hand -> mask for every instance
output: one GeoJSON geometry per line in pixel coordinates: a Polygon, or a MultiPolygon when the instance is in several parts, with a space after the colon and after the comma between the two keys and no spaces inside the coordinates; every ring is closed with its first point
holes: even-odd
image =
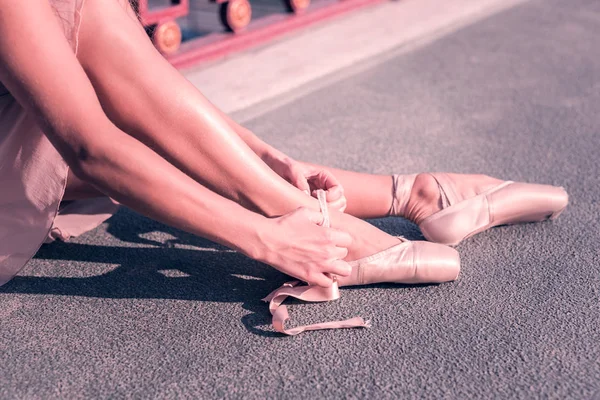
{"type": "Polygon", "coordinates": [[[344,194],[343,188],[339,182],[330,171],[323,169],[318,169],[310,165],[294,160],[275,149],[271,149],[261,157],[269,167],[280,176],[296,187],[308,194],[316,198],[316,191],[319,189],[325,190],[328,207],[343,212],[346,207],[346,198],[344,194]]]}
{"type": "Polygon", "coordinates": [[[302,207],[295,211],[277,218],[269,219],[263,229],[259,229],[262,250],[259,255],[255,258],[272,266],[282,272],[313,285],[325,287],[331,286],[333,281],[331,275],[346,276],[350,275],[351,271],[349,264],[341,260],[349,254],[347,248],[352,244],[352,237],[347,233],[336,229],[319,226],[323,219],[322,213],[302,207]]]}

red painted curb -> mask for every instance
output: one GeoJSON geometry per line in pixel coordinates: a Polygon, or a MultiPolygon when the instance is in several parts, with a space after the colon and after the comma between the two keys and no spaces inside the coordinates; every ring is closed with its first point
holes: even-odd
{"type": "Polygon", "coordinates": [[[222,33],[216,33],[184,43],[178,52],[167,57],[168,61],[177,68],[185,68],[193,66],[209,61],[213,61],[224,57],[230,54],[262,44],[285,34],[324,20],[333,18],[359,8],[384,2],[385,0],[328,0],[314,6],[303,14],[297,15],[275,15],[262,18],[252,23],[245,32],[236,34],[222,33]]]}

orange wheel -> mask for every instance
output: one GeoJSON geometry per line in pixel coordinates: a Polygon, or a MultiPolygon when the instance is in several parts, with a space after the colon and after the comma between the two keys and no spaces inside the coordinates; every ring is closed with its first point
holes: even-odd
{"type": "Polygon", "coordinates": [[[157,25],[152,34],[152,39],[155,46],[162,54],[171,54],[179,49],[182,39],[181,29],[175,21],[167,21],[157,25]]]}
{"type": "Polygon", "coordinates": [[[220,4],[220,18],[222,23],[229,31],[236,32],[240,32],[250,23],[252,12],[250,2],[247,0],[230,0],[220,4]]]}
{"type": "Polygon", "coordinates": [[[310,4],[311,0],[285,0],[285,3],[289,11],[298,14],[304,11],[310,4]]]}

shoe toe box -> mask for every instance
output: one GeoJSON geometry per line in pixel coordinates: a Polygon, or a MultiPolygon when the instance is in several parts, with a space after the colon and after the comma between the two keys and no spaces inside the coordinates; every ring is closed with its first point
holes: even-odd
{"type": "Polygon", "coordinates": [[[452,281],[456,279],[460,272],[460,254],[453,248],[440,244],[422,241],[414,242],[416,274],[417,279],[422,282],[427,282],[438,283],[452,281]]]}

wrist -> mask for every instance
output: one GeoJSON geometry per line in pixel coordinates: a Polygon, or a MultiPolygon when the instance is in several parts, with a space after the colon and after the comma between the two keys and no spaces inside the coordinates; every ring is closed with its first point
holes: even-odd
{"type": "Polygon", "coordinates": [[[242,253],[255,260],[262,262],[266,262],[269,257],[270,251],[266,243],[268,243],[268,238],[273,229],[273,223],[268,217],[259,216],[259,219],[248,224],[249,231],[244,240],[240,241],[239,248],[242,253]]]}
{"type": "Polygon", "coordinates": [[[256,144],[253,150],[268,166],[270,162],[280,159],[283,154],[263,141],[259,141],[261,142],[256,144]]]}

